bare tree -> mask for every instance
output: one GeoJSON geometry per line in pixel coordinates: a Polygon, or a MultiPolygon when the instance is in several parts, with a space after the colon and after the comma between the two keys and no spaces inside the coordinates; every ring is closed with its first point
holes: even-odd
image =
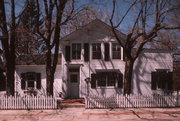
{"type": "Polygon", "coordinates": [[[152,42],[148,44],[153,48],[158,49],[167,49],[171,50],[175,52],[175,51],[179,50],[180,44],[180,35],[178,34],[179,32],[179,30],[174,31],[168,30],[167,31],[159,32],[158,33],[157,39],[156,39],[152,42]]]}
{"type": "Polygon", "coordinates": [[[41,27],[38,23],[37,26],[37,33],[43,40],[45,44],[46,62],[46,70],[47,88],[47,94],[49,95],[53,95],[53,94],[54,74],[56,70],[57,60],[58,62],[59,48],[60,41],[61,35],[60,37],[61,31],[61,26],[67,23],[71,18],[74,12],[74,0],[43,0],[41,4],[40,4],[38,0],[36,0],[39,16],[37,18],[37,22],[41,19],[43,19],[43,23],[41,27]],[[72,9],[67,11],[67,9],[66,8],[68,5],[72,7],[69,8],[72,9]],[[42,9],[42,13],[40,16],[40,12],[42,9]]]}
{"type": "Polygon", "coordinates": [[[36,1],[37,0],[26,0],[24,4],[25,4],[25,7],[23,12],[20,17],[19,24],[17,27],[17,36],[18,38],[16,42],[15,41],[16,51],[16,56],[23,54],[34,54],[41,53],[41,47],[43,46],[43,42],[36,36],[33,34],[35,33],[37,28],[36,27],[37,24],[42,25],[41,19],[40,21],[38,21],[36,20],[39,15],[37,10],[36,1]]]}
{"type": "Polygon", "coordinates": [[[132,78],[133,66],[135,61],[140,54],[144,49],[145,44],[154,40],[157,36],[158,32],[165,30],[180,29],[180,26],[173,25],[172,23],[168,22],[167,23],[167,19],[172,13],[172,12],[180,8],[180,6],[172,4],[172,0],[133,0],[124,15],[116,25],[114,24],[113,19],[115,17],[115,13],[116,9],[114,9],[119,7],[117,6],[116,5],[117,0],[113,0],[113,7],[112,14],[110,20],[111,25],[112,27],[112,31],[119,44],[123,47],[124,50],[125,64],[124,87],[124,94],[130,94],[131,92],[132,82],[131,84],[132,78]],[[116,30],[121,24],[121,23],[127,19],[125,19],[132,9],[135,11],[135,17],[131,28],[124,41],[119,36],[116,30]],[[136,51],[133,49],[136,48],[136,51]]]}
{"type": "MultiPolygon", "coordinates": [[[[179,51],[180,45],[180,34],[179,36],[180,30],[165,30],[167,31],[162,31],[158,32],[158,35],[156,40],[150,43],[151,46],[155,48],[166,49],[170,49],[174,51],[174,52],[179,51]]],[[[178,10],[172,11],[172,13],[168,19],[167,22],[173,23],[174,25],[179,26],[180,26],[180,9],[176,9],[178,10]]],[[[180,1],[178,0],[174,0],[172,4],[177,5],[179,5],[180,7],[180,1]]]]}
{"type": "Polygon", "coordinates": [[[62,30],[63,30],[61,34],[61,36],[65,36],[70,33],[82,27],[83,26],[84,26],[90,22],[98,17],[99,15],[97,11],[94,7],[90,6],[86,6],[88,5],[84,6],[82,5],[79,11],[78,10],[78,15],[76,12],[76,14],[71,20],[66,23],[66,25],[62,26],[62,30]]]}
{"type": "Polygon", "coordinates": [[[8,1],[10,4],[10,16],[8,16],[8,14],[5,8],[8,7],[5,4],[4,0],[0,0],[0,40],[1,40],[4,57],[5,63],[4,61],[6,76],[6,86],[7,94],[10,95],[14,95],[14,81],[15,63],[15,57],[16,59],[15,52],[15,43],[17,39],[16,33],[16,29],[18,25],[17,22],[18,24],[17,16],[14,15],[16,14],[15,7],[15,2],[14,0],[8,1]],[[10,18],[10,20],[6,19],[9,18],[10,18]]]}

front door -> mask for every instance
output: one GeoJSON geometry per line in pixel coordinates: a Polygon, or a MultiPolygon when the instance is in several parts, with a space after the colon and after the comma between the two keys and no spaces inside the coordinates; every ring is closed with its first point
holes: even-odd
{"type": "Polygon", "coordinates": [[[79,98],[79,72],[69,72],[69,94],[70,98],[79,98]]]}

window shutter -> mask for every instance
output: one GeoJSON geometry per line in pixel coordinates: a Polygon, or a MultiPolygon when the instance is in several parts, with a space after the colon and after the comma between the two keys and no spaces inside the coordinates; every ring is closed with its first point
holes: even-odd
{"type": "Polygon", "coordinates": [[[89,55],[90,57],[89,50],[89,45],[90,44],[86,43],[84,45],[84,61],[87,61],[85,62],[89,61],[89,55]]]}
{"type": "Polygon", "coordinates": [[[91,74],[91,88],[96,88],[96,74],[91,74]]]}
{"type": "Polygon", "coordinates": [[[21,73],[21,89],[23,89],[24,91],[25,87],[25,83],[26,77],[26,73],[21,73]]]}
{"type": "Polygon", "coordinates": [[[36,73],[36,80],[37,78],[36,83],[36,87],[37,89],[41,89],[41,73],[36,73]]]}
{"type": "Polygon", "coordinates": [[[3,73],[3,71],[0,67],[0,91],[5,91],[6,89],[6,82],[5,77],[3,73]]]}
{"type": "Polygon", "coordinates": [[[151,88],[152,90],[156,90],[157,86],[156,83],[157,85],[157,80],[158,76],[157,78],[157,72],[152,72],[151,75],[151,88]]]}
{"type": "Polygon", "coordinates": [[[167,75],[168,79],[167,77],[168,86],[168,90],[172,90],[173,88],[173,72],[168,72],[168,77],[167,75]]]}
{"type": "Polygon", "coordinates": [[[109,43],[104,43],[105,49],[105,54],[104,52],[105,56],[104,54],[105,58],[105,61],[109,61],[110,60],[110,56],[109,52],[110,54],[109,49],[109,43]]]}
{"type": "Polygon", "coordinates": [[[118,77],[117,81],[118,79],[118,88],[123,88],[123,74],[121,73],[116,74],[119,75],[116,77],[118,77]]]}
{"type": "Polygon", "coordinates": [[[70,46],[65,46],[65,58],[67,62],[70,62],[70,46]]]}

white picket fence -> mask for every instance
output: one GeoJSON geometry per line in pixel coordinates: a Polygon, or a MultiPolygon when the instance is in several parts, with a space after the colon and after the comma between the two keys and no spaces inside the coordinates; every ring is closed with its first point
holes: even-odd
{"type": "Polygon", "coordinates": [[[26,110],[31,109],[31,110],[34,109],[56,109],[57,107],[57,99],[55,97],[45,96],[39,96],[41,97],[35,96],[22,96],[24,97],[16,96],[2,96],[4,97],[0,97],[0,109],[6,110],[9,109],[28,109],[26,110]]]}
{"type": "Polygon", "coordinates": [[[124,95],[118,95],[110,97],[90,96],[85,98],[85,108],[137,108],[141,107],[145,108],[152,107],[180,107],[180,95],[124,95]]]}

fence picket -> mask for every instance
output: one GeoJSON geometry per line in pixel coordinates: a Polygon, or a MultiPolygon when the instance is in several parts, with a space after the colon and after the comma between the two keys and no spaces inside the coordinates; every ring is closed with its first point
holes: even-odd
{"type": "Polygon", "coordinates": [[[51,96],[44,97],[40,96],[41,97],[33,96],[25,96],[21,97],[16,95],[14,96],[1,96],[0,101],[0,109],[7,109],[5,110],[10,109],[53,109],[57,108],[57,99],[51,96]]]}
{"type": "Polygon", "coordinates": [[[136,108],[141,107],[145,108],[152,107],[174,107],[179,106],[179,97],[176,97],[180,95],[159,95],[155,94],[157,95],[114,95],[110,97],[94,96],[89,96],[85,98],[85,107],[88,108],[128,108],[132,107],[136,108]]]}

